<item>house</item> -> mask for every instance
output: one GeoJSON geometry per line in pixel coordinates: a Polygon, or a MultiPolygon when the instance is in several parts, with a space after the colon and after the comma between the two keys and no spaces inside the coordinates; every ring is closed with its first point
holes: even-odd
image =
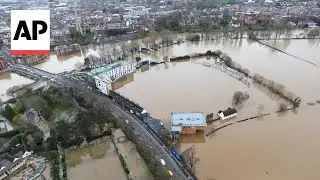
{"type": "Polygon", "coordinates": [[[89,74],[91,76],[95,79],[95,83],[97,88],[102,92],[106,94],[109,94],[109,90],[112,90],[112,83],[123,77],[135,72],[136,69],[134,64],[125,62],[124,61],[120,61],[115,63],[92,70],[89,74]]]}
{"type": "Polygon", "coordinates": [[[201,112],[172,112],[171,115],[171,129],[173,136],[177,138],[180,134],[196,134],[196,131],[199,130],[204,130],[204,129],[207,125],[205,115],[201,112]]]}
{"type": "Polygon", "coordinates": [[[230,108],[230,106],[227,110],[223,111],[219,110],[221,111],[218,111],[218,116],[223,120],[233,117],[237,115],[237,110],[234,108],[230,108]]]}
{"type": "Polygon", "coordinates": [[[307,22],[308,27],[311,28],[318,28],[317,23],[313,22],[307,22]]]}
{"type": "Polygon", "coordinates": [[[15,63],[27,65],[34,65],[39,64],[46,61],[50,59],[50,56],[48,55],[32,56],[19,55],[17,56],[13,56],[13,59],[15,63]]]}
{"type": "Polygon", "coordinates": [[[0,156],[0,179],[10,179],[12,175],[13,175],[20,172],[21,170],[25,169],[27,164],[26,162],[27,158],[33,153],[28,151],[24,152],[20,151],[12,155],[8,153],[4,154],[0,156]]]}
{"type": "Polygon", "coordinates": [[[77,43],[73,43],[75,44],[72,44],[68,46],[65,45],[61,46],[56,46],[54,52],[55,50],[55,54],[58,56],[68,55],[79,52],[81,51],[80,46],[81,45],[77,43]]]}

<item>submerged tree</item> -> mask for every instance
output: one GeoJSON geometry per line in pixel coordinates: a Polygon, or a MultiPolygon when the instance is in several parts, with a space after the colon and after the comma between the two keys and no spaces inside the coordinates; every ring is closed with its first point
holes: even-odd
{"type": "Polygon", "coordinates": [[[247,100],[248,100],[250,96],[249,95],[247,92],[244,93],[240,91],[236,91],[233,96],[233,105],[239,105],[243,103],[247,100]]]}
{"type": "Polygon", "coordinates": [[[195,169],[195,166],[199,164],[200,160],[200,158],[199,158],[195,149],[194,146],[192,146],[187,150],[186,151],[184,157],[185,163],[194,173],[195,169]]]}
{"type": "Polygon", "coordinates": [[[283,102],[280,102],[278,106],[278,111],[281,112],[287,110],[287,104],[283,102]]]}

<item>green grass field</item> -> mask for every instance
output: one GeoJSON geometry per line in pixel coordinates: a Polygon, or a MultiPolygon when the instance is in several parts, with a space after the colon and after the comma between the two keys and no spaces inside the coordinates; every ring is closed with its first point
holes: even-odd
{"type": "Polygon", "coordinates": [[[227,4],[232,0],[214,0],[217,2],[215,3],[222,4],[227,4]]]}

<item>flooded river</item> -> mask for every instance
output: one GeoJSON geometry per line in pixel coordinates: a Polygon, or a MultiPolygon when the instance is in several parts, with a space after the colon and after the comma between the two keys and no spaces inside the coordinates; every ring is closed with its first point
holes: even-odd
{"type": "MultiPolygon", "coordinates": [[[[320,110],[320,103],[310,107],[305,103],[320,100],[320,68],[306,63],[260,44],[245,40],[221,40],[219,41],[204,41],[197,43],[185,43],[163,48],[151,55],[142,55],[143,59],[149,59],[160,62],[164,56],[177,56],[197,52],[202,52],[219,49],[228,54],[237,62],[254,73],[258,73],[283,85],[302,99],[301,107],[295,112],[287,112],[283,114],[272,114],[261,119],[253,120],[235,124],[206,137],[202,134],[186,136],[182,136],[181,151],[194,144],[200,159],[197,169],[197,176],[202,180],[262,180],[266,179],[283,180],[320,179],[320,159],[318,159],[320,132],[318,128],[320,124],[318,116],[315,112],[320,110]]],[[[248,87],[231,77],[215,69],[203,66],[192,61],[178,63],[162,64],[143,72],[137,72],[134,77],[124,80],[131,83],[118,85],[117,91],[142,105],[154,116],[163,119],[166,127],[170,129],[170,112],[179,111],[200,111],[208,113],[226,109],[231,105],[233,92],[238,91],[247,91],[251,97],[239,112],[238,120],[257,115],[260,110],[266,113],[274,113],[282,100],[263,88],[248,87]]],[[[319,47],[319,41],[301,40],[293,40],[291,41],[263,41],[268,44],[273,45],[286,52],[320,65],[319,47]]],[[[36,67],[53,72],[60,72],[73,69],[77,62],[83,62],[82,54],[61,60],[52,55],[51,60],[36,67]]],[[[0,87],[1,92],[12,84],[24,81],[19,78],[15,79],[16,75],[11,74],[11,80],[7,79],[0,80],[1,84],[10,83],[0,87]]]]}
{"type": "MultiPolygon", "coordinates": [[[[209,49],[220,49],[228,54],[236,61],[250,70],[283,84],[290,90],[302,98],[303,102],[297,113],[289,112],[279,115],[273,114],[257,120],[252,120],[230,126],[207,137],[202,134],[195,136],[182,136],[181,151],[187,148],[194,143],[200,159],[197,169],[197,175],[200,179],[239,180],[262,180],[266,179],[281,180],[320,179],[320,173],[317,168],[320,164],[318,153],[320,149],[320,145],[317,141],[320,137],[320,133],[317,128],[320,124],[315,111],[320,110],[320,104],[308,107],[305,102],[314,102],[320,99],[320,84],[318,83],[320,75],[320,69],[262,45],[245,40],[239,41],[231,40],[222,42],[200,42],[199,44],[187,43],[159,50],[155,55],[145,57],[153,60],[162,59],[164,55],[177,56],[195,52],[204,52],[209,49]]],[[[118,90],[119,92],[141,104],[155,116],[163,119],[168,129],[170,124],[170,112],[177,111],[202,111],[207,113],[225,109],[230,106],[233,93],[238,90],[247,91],[250,95],[249,101],[239,113],[238,120],[250,117],[258,114],[259,106],[263,107],[263,113],[276,112],[278,104],[281,100],[265,89],[252,87],[248,88],[236,80],[219,71],[196,64],[190,61],[153,67],[149,71],[135,73],[135,81],[118,90]]],[[[278,48],[315,63],[320,63],[319,46],[306,40],[277,43],[278,48]]]]}

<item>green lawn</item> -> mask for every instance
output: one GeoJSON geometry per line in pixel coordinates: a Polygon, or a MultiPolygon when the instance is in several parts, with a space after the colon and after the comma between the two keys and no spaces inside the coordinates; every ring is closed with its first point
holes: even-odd
{"type": "Polygon", "coordinates": [[[217,2],[215,3],[223,4],[227,4],[232,0],[214,0],[217,2]]]}

